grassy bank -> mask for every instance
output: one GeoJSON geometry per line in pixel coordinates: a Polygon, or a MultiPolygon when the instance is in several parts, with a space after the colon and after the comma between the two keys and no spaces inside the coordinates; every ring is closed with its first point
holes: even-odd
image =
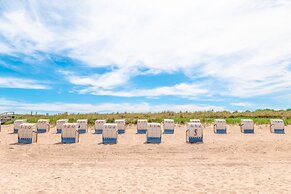
{"type": "MultiPolygon", "coordinates": [[[[229,112],[225,111],[221,112],[208,111],[194,112],[181,112],[177,113],[173,112],[149,113],[121,113],[99,114],[95,113],[89,114],[66,114],[68,113],[53,115],[27,115],[17,114],[15,119],[28,119],[28,122],[33,123],[37,122],[38,119],[49,119],[53,125],[58,119],[62,119],[66,118],[69,119],[69,122],[74,122],[78,119],[88,119],[90,126],[94,125],[95,120],[100,119],[105,119],[108,123],[112,122],[116,119],[126,119],[127,124],[136,124],[137,119],[148,119],[149,122],[162,122],[164,118],[169,118],[174,119],[176,123],[184,124],[190,120],[188,119],[200,119],[203,124],[211,123],[217,118],[225,118],[228,124],[238,124],[242,118],[248,118],[253,119],[256,124],[269,124],[271,118],[279,118],[284,120],[286,124],[291,124],[291,110],[275,110],[265,109],[267,110],[262,110],[239,112],[229,112]]],[[[13,120],[6,123],[6,124],[13,123],[13,120]]]]}

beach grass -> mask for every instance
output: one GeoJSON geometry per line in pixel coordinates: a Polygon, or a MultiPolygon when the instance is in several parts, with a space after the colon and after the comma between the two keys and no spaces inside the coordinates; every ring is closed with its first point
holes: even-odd
{"type": "MultiPolygon", "coordinates": [[[[88,119],[89,126],[93,126],[96,119],[105,119],[108,123],[112,123],[116,119],[126,119],[126,124],[136,124],[138,119],[148,119],[149,122],[156,122],[160,123],[166,118],[170,119],[174,119],[177,124],[183,124],[187,123],[191,119],[200,119],[202,123],[207,124],[213,123],[215,119],[225,119],[228,124],[239,124],[241,119],[253,119],[255,124],[269,124],[271,119],[279,118],[284,120],[285,124],[291,124],[291,110],[281,110],[263,109],[265,110],[247,111],[242,112],[234,111],[236,112],[220,111],[210,111],[188,112],[172,112],[168,111],[157,113],[114,113],[100,114],[96,113],[80,114],[70,114],[66,113],[53,115],[29,114],[17,114],[15,119],[27,119],[29,123],[36,123],[38,119],[50,119],[51,124],[55,124],[58,119],[69,119],[69,122],[75,122],[79,119],[88,119]]],[[[9,121],[5,124],[10,124],[14,122],[14,120],[9,121]]]]}

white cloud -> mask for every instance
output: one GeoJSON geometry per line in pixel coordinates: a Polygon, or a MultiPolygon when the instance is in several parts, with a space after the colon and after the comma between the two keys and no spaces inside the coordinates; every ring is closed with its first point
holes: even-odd
{"type": "MultiPolygon", "coordinates": [[[[256,1],[250,0],[231,1],[227,0],[216,1],[212,0],[206,1],[177,0],[169,1],[162,0],[154,1],[139,0],[141,1],[124,0],[116,2],[106,0],[100,1],[80,1],[70,2],[53,0],[48,2],[44,1],[29,1],[28,5],[22,5],[21,1],[12,3],[7,1],[7,6],[0,15],[0,32],[6,41],[7,45],[1,47],[0,52],[5,53],[17,52],[24,53],[31,53],[35,51],[42,51],[50,53],[64,54],[78,60],[91,67],[114,67],[111,73],[80,77],[72,76],[68,79],[72,84],[87,86],[88,92],[94,88],[103,88],[98,93],[110,93],[114,88],[123,84],[127,84],[131,77],[139,75],[143,72],[135,72],[131,75],[129,70],[144,68],[148,69],[153,73],[182,71],[190,77],[203,76],[209,79],[217,79],[216,83],[207,86],[215,93],[222,94],[216,88],[216,84],[225,85],[225,95],[244,97],[269,94],[280,91],[290,91],[291,21],[291,1],[260,0],[256,1]]],[[[142,92],[166,94],[165,87],[142,92]]],[[[125,91],[116,91],[118,95],[123,95],[125,91]]],[[[188,84],[190,90],[193,84],[188,84]]],[[[169,86],[170,89],[177,86],[169,86]]],[[[126,95],[132,95],[128,91],[126,95]]]]}
{"type": "Polygon", "coordinates": [[[30,79],[17,78],[9,77],[0,77],[0,88],[12,88],[29,89],[49,89],[49,86],[46,85],[39,81],[30,79]]]}
{"type": "Polygon", "coordinates": [[[148,97],[169,96],[177,96],[189,98],[193,98],[199,96],[203,94],[208,94],[208,90],[196,84],[191,84],[182,83],[172,86],[170,86],[158,87],[150,89],[138,89],[117,91],[109,90],[101,90],[97,88],[89,88],[82,90],[80,90],[79,93],[90,93],[96,95],[107,95],[111,96],[130,97],[148,97]]]}
{"type": "Polygon", "coordinates": [[[253,105],[252,103],[244,102],[232,102],[234,103],[229,103],[234,106],[245,107],[249,107],[253,105]]]}
{"type": "Polygon", "coordinates": [[[221,111],[226,109],[224,107],[216,106],[199,105],[189,104],[167,104],[153,105],[146,103],[132,104],[134,103],[109,103],[93,104],[89,104],[57,103],[59,102],[51,103],[28,103],[24,102],[12,101],[4,99],[0,99],[0,112],[9,111],[13,111],[19,113],[28,113],[31,111],[36,111],[42,113],[48,113],[46,112],[55,113],[65,112],[74,113],[80,113],[99,112],[103,113],[118,112],[150,112],[173,111],[177,112],[182,111],[195,111],[214,110],[221,111]]]}

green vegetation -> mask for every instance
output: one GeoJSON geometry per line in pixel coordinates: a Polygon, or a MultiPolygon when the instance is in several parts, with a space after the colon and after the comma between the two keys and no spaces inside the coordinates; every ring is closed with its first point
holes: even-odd
{"type": "MultiPolygon", "coordinates": [[[[31,123],[35,123],[39,119],[49,119],[53,125],[58,119],[62,119],[66,118],[69,119],[69,122],[73,122],[79,119],[87,119],[90,126],[94,125],[95,120],[100,119],[104,119],[108,122],[114,122],[115,119],[126,119],[127,124],[136,124],[137,119],[148,119],[149,122],[162,122],[164,118],[174,119],[176,123],[184,124],[190,120],[188,119],[200,119],[202,123],[208,124],[213,122],[217,118],[225,118],[228,124],[236,124],[240,123],[240,119],[247,118],[253,119],[256,124],[269,124],[271,118],[272,119],[279,118],[284,120],[285,124],[291,124],[291,109],[285,110],[279,110],[265,109],[261,110],[240,112],[237,111],[233,112],[224,111],[220,112],[209,111],[191,112],[180,112],[178,113],[166,111],[167,112],[153,113],[121,113],[99,114],[95,113],[89,114],[68,114],[68,113],[53,115],[45,116],[47,115],[22,115],[20,114],[16,115],[16,119],[27,119],[31,123]]],[[[14,122],[13,120],[6,123],[8,124],[14,122]]]]}

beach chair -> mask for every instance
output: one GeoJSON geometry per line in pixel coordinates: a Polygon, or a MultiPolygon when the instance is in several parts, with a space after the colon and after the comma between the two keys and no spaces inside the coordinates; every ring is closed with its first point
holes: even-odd
{"type": "Polygon", "coordinates": [[[29,144],[37,142],[37,134],[38,136],[36,124],[26,123],[22,123],[24,124],[21,124],[18,130],[18,143],[21,144],[29,144]]]}
{"type": "Polygon", "coordinates": [[[251,134],[254,133],[254,124],[253,120],[249,119],[242,119],[241,122],[240,126],[242,134],[243,133],[251,134]]]}
{"type": "Polygon", "coordinates": [[[214,124],[214,133],[221,134],[225,134],[227,133],[226,124],[226,120],[224,119],[215,119],[214,124]]]}
{"type": "Polygon", "coordinates": [[[271,119],[270,130],[271,134],[272,133],[282,134],[285,133],[284,126],[284,121],[281,119],[271,119]]]}
{"type": "Polygon", "coordinates": [[[96,119],[94,128],[95,130],[95,134],[102,134],[103,128],[103,127],[106,122],[105,120],[97,120],[96,119]]]}
{"type": "Polygon", "coordinates": [[[186,138],[186,142],[189,143],[203,143],[203,131],[202,124],[200,123],[190,123],[192,122],[188,123],[187,122],[186,138]]]}
{"type": "Polygon", "coordinates": [[[59,119],[61,120],[57,120],[56,125],[56,131],[58,134],[61,133],[62,129],[64,123],[68,123],[68,119],[59,119]]]}
{"type": "Polygon", "coordinates": [[[174,134],[174,132],[175,124],[173,119],[164,119],[163,125],[164,129],[164,134],[174,134]]]}
{"type": "Polygon", "coordinates": [[[49,131],[50,129],[50,123],[49,119],[39,119],[37,123],[37,132],[40,133],[45,133],[49,131]]]}
{"type": "Polygon", "coordinates": [[[190,119],[190,123],[201,123],[200,119],[190,119]]]}
{"type": "Polygon", "coordinates": [[[18,133],[18,129],[20,128],[20,125],[27,122],[27,119],[22,119],[20,120],[15,120],[14,122],[14,126],[13,133],[18,133]]]}
{"type": "Polygon", "coordinates": [[[102,143],[105,144],[116,144],[117,142],[118,133],[117,128],[117,124],[111,124],[105,123],[103,127],[102,136],[102,143]]]}
{"type": "Polygon", "coordinates": [[[117,123],[118,134],[124,134],[125,133],[126,123],[125,119],[117,119],[119,120],[115,120],[116,125],[117,123]]]}
{"type": "Polygon", "coordinates": [[[159,123],[148,123],[148,125],[146,135],[146,142],[149,143],[161,143],[162,135],[161,124],[159,123]]]}
{"type": "Polygon", "coordinates": [[[79,130],[78,132],[79,124],[77,123],[64,123],[61,131],[61,142],[64,143],[78,143],[79,141],[79,130]]]}
{"type": "Polygon", "coordinates": [[[146,134],[148,125],[148,121],[145,119],[138,119],[137,122],[137,133],[140,134],[146,134]]]}
{"type": "Polygon", "coordinates": [[[87,133],[88,125],[88,120],[86,119],[79,119],[80,120],[77,120],[78,125],[79,123],[79,130],[78,128],[79,134],[82,134],[87,133]]]}

